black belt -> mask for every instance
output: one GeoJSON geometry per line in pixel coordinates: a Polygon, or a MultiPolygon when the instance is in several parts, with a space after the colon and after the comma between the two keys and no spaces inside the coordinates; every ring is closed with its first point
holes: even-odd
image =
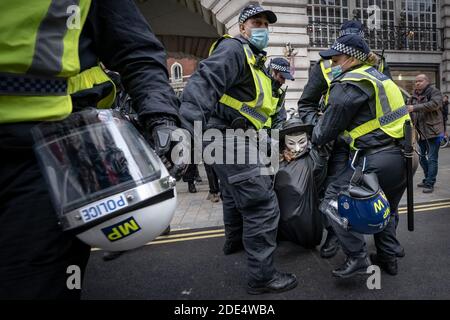
{"type": "Polygon", "coordinates": [[[24,74],[0,73],[0,95],[34,96],[50,95],[53,96],[62,96],[67,95],[67,81],[65,78],[49,77],[42,77],[24,74]]]}
{"type": "MultiPolygon", "coordinates": [[[[401,147],[400,143],[397,141],[384,146],[371,148],[369,149],[365,149],[359,150],[359,156],[363,156],[362,157],[366,156],[370,156],[380,152],[397,148],[400,149],[401,147]]],[[[352,159],[357,151],[353,151],[352,153],[351,151],[352,159]]]]}

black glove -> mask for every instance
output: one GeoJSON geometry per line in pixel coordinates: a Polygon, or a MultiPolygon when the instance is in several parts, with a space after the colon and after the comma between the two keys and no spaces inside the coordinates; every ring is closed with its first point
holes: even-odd
{"type": "Polygon", "coordinates": [[[186,169],[187,165],[175,165],[171,158],[171,152],[176,143],[172,141],[172,135],[174,131],[178,129],[176,121],[173,117],[166,115],[162,116],[155,116],[147,118],[145,121],[146,134],[147,138],[153,147],[158,156],[159,156],[171,175],[178,180],[180,180],[183,174],[186,169]]]}
{"type": "Polygon", "coordinates": [[[173,132],[178,129],[175,119],[169,116],[161,116],[157,117],[156,116],[145,119],[145,129],[147,138],[155,150],[158,156],[162,156],[167,155],[171,151],[172,145],[171,137],[173,132]]]}

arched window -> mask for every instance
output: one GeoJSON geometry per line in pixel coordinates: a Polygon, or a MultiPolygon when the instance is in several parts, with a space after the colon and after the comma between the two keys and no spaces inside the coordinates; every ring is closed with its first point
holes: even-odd
{"type": "Polygon", "coordinates": [[[182,65],[177,62],[173,64],[171,68],[172,81],[175,82],[182,82],[183,80],[183,69],[182,65]]]}

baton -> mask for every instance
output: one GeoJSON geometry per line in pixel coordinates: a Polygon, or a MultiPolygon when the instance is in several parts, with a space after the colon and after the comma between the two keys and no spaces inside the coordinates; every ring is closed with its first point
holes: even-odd
{"type": "Polygon", "coordinates": [[[404,154],[406,159],[407,186],[407,209],[408,231],[414,231],[414,201],[413,174],[414,176],[413,167],[413,157],[414,153],[413,144],[413,130],[410,119],[405,122],[404,132],[405,130],[405,150],[404,154]]]}

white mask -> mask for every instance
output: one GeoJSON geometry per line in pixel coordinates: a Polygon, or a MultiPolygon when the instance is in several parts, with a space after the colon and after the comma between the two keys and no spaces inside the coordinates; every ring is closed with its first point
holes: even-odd
{"type": "Polygon", "coordinates": [[[294,157],[297,158],[304,154],[308,151],[308,147],[309,143],[308,137],[306,133],[300,133],[302,134],[290,135],[286,135],[285,138],[285,144],[288,150],[291,151],[294,157]]]}

